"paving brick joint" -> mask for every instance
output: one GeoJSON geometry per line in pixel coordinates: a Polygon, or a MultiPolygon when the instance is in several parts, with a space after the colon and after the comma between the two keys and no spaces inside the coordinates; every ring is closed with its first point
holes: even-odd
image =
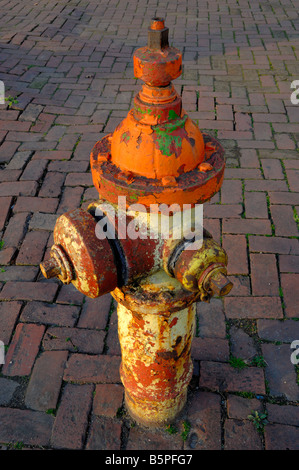
{"type": "Polygon", "coordinates": [[[0,370],[0,449],[188,450],[274,450],[299,449],[299,366],[291,362],[292,342],[299,339],[299,256],[298,235],[299,213],[299,105],[291,102],[292,82],[299,79],[298,0],[269,2],[265,0],[246,1],[196,0],[161,2],[150,0],[117,1],[72,0],[29,2],[0,0],[1,32],[0,80],[4,81],[6,101],[0,107],[0,337],[5,346],[5,361],[0,370]],[[163,16],[170,31],[170,42],[183,52],[184,73],[174,83],[183,100],[184,108],[201,129],[217,137],[226,149],[227,166],[222,190],[204,207],[205,226],[228,252],[228,270],[235,287],[225,299],[214,298],[210,304],[197,304],[197,329],[192,348],[194,369],[186,408],[171,429],[150,430],[134,424],[124,411],[123,388],[119,378],[120,348],[118,343],[116,306],[110,294],[92,301],[69,286],[42,277],[38,266],[48,255],[53,239],[52,231],[59,214],[89,203],[98,197],[91,180],[89,157],[93,145],[125,117],[141,84],[133,77],[132,56],[135,49],[146,44],[148,23],[153,16],[163,16]]]}

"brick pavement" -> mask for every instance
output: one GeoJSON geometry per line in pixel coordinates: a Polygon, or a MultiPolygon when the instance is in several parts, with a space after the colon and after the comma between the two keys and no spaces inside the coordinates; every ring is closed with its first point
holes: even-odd
{"type": "Polygon", "coordinates": [[[113,1],[76,0],[40,1],[0,0],[1,30],[0,79],[5,82],[7,102],[0,106],[0,339],[6,344],[6,361],[0,373],[0,448],[17,448],[162,450],[241,449],[299,449],[299,370],[290,361],[292,341],[299,340],[298,306],[299,258],[298,234],[299,192],[298,172],[299,107],[290,103],[291,81],[299,79],[298,52],[298,0],[276,1],[187,1],[158,2],[151,0],[113,1]],[[170,31],[170,41],[184,53],[184,73],[174,84],[183,97],[184,107],[201,129],[219,138],[226,149],[227,166],[223,188],[204,209],[206,227],[229,253],[229,273],[235,286],[229,297],[197,305],[197,332],[193,344],[194,375],[190,387],[188,404],[172,435],[168,430],[150,431],[134,425],[123,411],[123,390],[119,377],[120,350],[117,338],[117,319],[115,307],[110,294],[92,302],[69,286],[42,278],[38,265],[47,256],[57,215],[67,210],[86,204],[97,197],[90,175],[89,154],[96,141],[114,128],[127,113],[140,84],[133,76],[132,55],[135,48],[145,44],[149,19],[155,15],[164,16],[170,31]],[[181,434],[187,421],[191,426],[186,440],[181,434]],[[254,422],[248,417],[256,410],[259,416],[254,422]],[[267,423],[263,423],[263,413],[267,414],[267,423]]]}

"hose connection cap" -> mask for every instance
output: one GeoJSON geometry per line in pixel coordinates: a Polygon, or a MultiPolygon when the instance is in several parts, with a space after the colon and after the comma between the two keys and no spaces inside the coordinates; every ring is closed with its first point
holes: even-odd
{"type": "Polygon", "coordinates": [[[50,259],[40,264],[40,268],[44,277],[48,279],[58,277],[63,283],[68,284],[72,281],[73,277],[73,272],[71,264],[64,250],[60,245],[54,244],[51,249],[50,254],[50,259]]]}
{"type": "Polygon", "coordinates": [[[232,288],[233,284],[223,272],[219,269],[215,269],[208,274],[203,283],[204,290],[207,291],[211,290],[214,295],[221,297],[228,295],[232,288]]]}

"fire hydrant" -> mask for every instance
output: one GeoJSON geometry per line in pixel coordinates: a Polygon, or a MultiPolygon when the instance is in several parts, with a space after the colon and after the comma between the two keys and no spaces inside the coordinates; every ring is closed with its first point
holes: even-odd
{"type": "Polygon", "coordinates": [[[195,329],[196,301],[208,301],[213,295],[222,296],[228,294],[233,285],[227,278],[227,254],[202,227],[199,208],[219,190],[223,180],[225,164],[223,148],[215,138],[202,133],[182,108],[182,101],[171,82],[182,73],[182,52],[168,45],[168,29],[161,18],[153,18],[148,31],[148,45],[134,52],[134,74],[145,83],[135,97],[133,108],[115,130],[96,143],[91,154],[91,170],[94,184],[101,196],[85,210],[79,208],[59,216],[54,229],[54,240],[49,259],[40,265],[45,278],[57,277],[64,283],[72,283],[82,294],[95,298],[110,292],[118,304],[118,330],[122,356],[120,375],[125,391],[125,403],[130,414],[138,423],[149,426],[160,426],[173,421],[184,407],[193,370],[191,355],[191,344],[195,329]],[[165,230],[165,220],[170,224],[165,230]]]}

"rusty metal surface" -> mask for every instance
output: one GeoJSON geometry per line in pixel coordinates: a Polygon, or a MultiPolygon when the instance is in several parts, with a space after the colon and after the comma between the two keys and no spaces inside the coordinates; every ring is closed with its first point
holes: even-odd
{"type": "Polygon", "coordinates": [[[142,424],[158,426],[172,421],[185,405],[187,388],[192,376],[193,367],[190,353],[192,339],[195,327],[195,303],[184,309],[173,313],[156,315],[136,313],[119,304],[118,313],[119,336],[122,354],[122,361],[120,370],[121,378],[125,388],[126,404],[132,417],[142,424]]]}
{"type": "Polygon", "coordinates": [[[111,293],[117,302],[122,304],[127,308],[137,313],[157,315],[180,310],[194,303],[199,297],[200,293],[197,288],[197,292],[192,292],[185,289],[180,282],[170,276],[162,270],[136,282],[116,289],[111,293]]]}
{"type": "Polygon", "coordinates": [[[119,196],[125,196],[127,200],[127,205],[138,203],[142,204],[147,208],[152,204],[178,204],[182,209],[185,204],[191,204],[191,206],[205,202],[211,198],[214,194],[220,190],[224,175],[225,162],[224,157],[224,150],[218,141],[210,136],[203,134],[205,145],[205,161],[212,166],[212,170],[208,171],[201,171],[198,167],[186,173],[183,173],[171,180],[168,186],[164,186],[161,180],[137,175],[130,171],[123,173],[119,166],[114,165],[111,160],[111,136],[106,136],[95,145],[91,154],[91,166],[93,181],[99,193],[100,197],[113,203],[117,204],[119,196]],[[212,145],[214,150],[210,151],[212,145]]]}
{"type": "Polygon", "coordinates": [[[109,292],[115,288],[117,284],[117,268],[111,247],[107,239],[102,240],[98,240],[95,233],[96,222],[92,215],[81,209],[78,209],[68,212],[60,216],[57,220],[54,230],[54,252],[56,245],[60,246],[66,254],[72,265],[72,279],[65,279],[60,276],[61,281],[66,282],[71,281],[78,290],[88,296],[94,298],[109,292]]]}

